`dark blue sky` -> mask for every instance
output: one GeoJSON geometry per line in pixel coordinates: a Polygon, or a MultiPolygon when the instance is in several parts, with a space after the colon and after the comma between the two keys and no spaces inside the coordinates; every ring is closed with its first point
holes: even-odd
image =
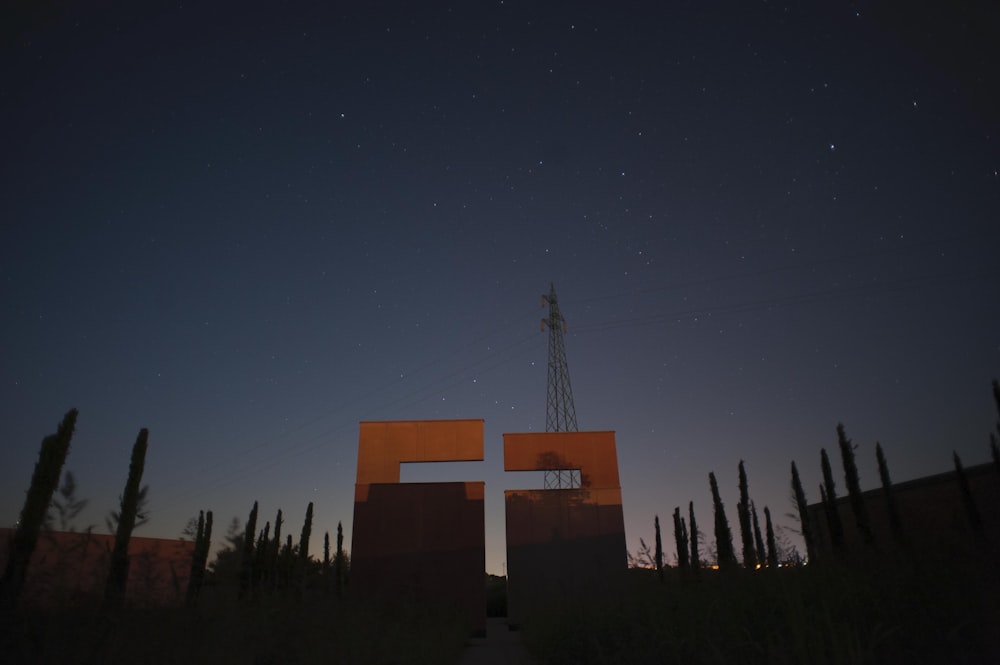
{"type": "Polygon", "coordinates": [[[502,473],[502,432],[544,430],[546,337],[539,329],[539,297],[554,281],[569,328],[566,343],[580,429],[616,430],[629,548],[652,536],[652,519],[694,499],[701,524],[711,524],[708,472],[715,470],[734,524],[738,461],[746,460],[753,499],[791,529],[788,466],[797,460],[810,500],[818,500],[820,446],[835,452],[838,421],[857,444],[862,484],[877,484],[874,443],[881,440],[896,481],[948,469],[953,448],[970,464],[984,461],[995,415],[988,382],[1000,374],[1000,179],[997,10],[976,2],[924,12],[905,3],[545,3],[352,3],[334,8],[106,4],[94,9],[25,9],[5,19],[0,67],[0,312],[0,522],[15,522],[42,437],[75,405],[81,414],[68,465],[91,503],[79,526],[102,523],[124,484],[130,448],[140,427],[151,429],[145,480],[151,487],[152,522],[138,533],[173,538],[199,509],[212,509],[220,527],[259,500],[265,519],[282,507],[297,531],[307,502],[316,502],[317,534],[351,522],[358,420],[484,418],[487,461],[403,469],[403,480],[487,480],[487,569],[503,571],[503,489],[540,485],[540,478],[502,473]]]}

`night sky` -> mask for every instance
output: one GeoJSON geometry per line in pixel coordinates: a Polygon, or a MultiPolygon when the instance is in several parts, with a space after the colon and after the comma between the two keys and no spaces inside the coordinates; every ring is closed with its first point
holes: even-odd
{"type": "Polygon", "coordinates": [[[89,505],[76,526],[103,525],[125,483],[131,446],[141,426],[151,430],[144,482],[150,485],[151,522],[135,535],[176,537],[198,509],[214,510],[217,544],[233,515],[243,520],[256,499],[264,522],[281,507],[296,538],[309,500],[315,503],[312,551],[342,519],[349,547],[359,420],[485,418],[486,462],[403,466],[403,480],[486,480],[487,570],[504,572],[503,489],[541,487],[541,474],[502,473],[502,432],[544,431],[547,340],[539,298],[554,282],[568,327],[565,343],[580,429],[616,431],[629,550],[652,540],[654,514],[669,528],[672,510],[694,500],[701,528],[711,540],[710,470],[718,475],[731,524],[736,530],[737,464],[746,461],[752,498],[790,530],[789,463],[797,461],[810,502],[819,500],[821,446],[837,458],[836,424],[842,422],[856,445],[863,488],[879,485],[873,446],[880,440],[896,482],[949,469],[954,448],[968,466],[989,460],[988,435],[996,420],[989,380],[1000,375],[1000,59],[998,10],[985,2],[918,9],[905,2],[507,3],[330,3],[325,10],[288,3],[82,3],[101,7],[6,10],[0,54],[0,525],[16,521],[42,439],[72,406],[81,411],[67,465],[89,505]]]}

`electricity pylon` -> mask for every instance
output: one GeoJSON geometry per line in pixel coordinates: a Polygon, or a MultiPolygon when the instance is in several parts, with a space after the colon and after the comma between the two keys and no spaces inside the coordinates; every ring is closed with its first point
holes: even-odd
{"type": "MultiPolygon", "coordinates": [[[[549,318],[540,320],[542,332],[547,326],[549,331],[547,385],[546,424],[546,432],[578,431],[575,409],[567,362],[563,336],[567,329],[566,323],[560,312],[554,285],[550,283],[550,291],[548,295],[542,295],[542,306],[549,306],[549,318]]],[[[580,488],[579,469],[558,469],[545,471],[544,485],[545,489],[580,488]]]]}

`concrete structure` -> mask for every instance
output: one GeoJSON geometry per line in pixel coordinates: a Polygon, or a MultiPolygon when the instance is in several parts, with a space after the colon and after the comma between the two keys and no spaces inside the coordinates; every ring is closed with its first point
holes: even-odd
{"type": "MultiPolygon", "coordinates": [[[[963,502],[956,472],[952,471],[893,484],[893,491],[904,534],[922,558],[945,561],[973,552],[978,547],[963,502]]],[[[988,542],[996,546],[1000,543],[1000,476],[992,463],[965,468],[966,477],[983,522],[983,530],[988,542]]],[[[879,488],[866,491],[863,495],[879,552],[889,554],[894,546],[884,491],[879,488]]],[[[843,526],[846,549],[851,552],[863,548],[848,497],[840,496],[835,504],[843,526]]],[[[822,503],[808,505],[810,520],[817,534],[818,556],[829,555],[832,545],[827,520],[822,503]]]]}
{"type": "MultiPolygon", "coordinates": [[[[98,607],[103,599],[115,536],[107,534],[64,532],[43,532],[40,536],[30,562],[20,603],[28,607],[98,607]]],[[[128,606],[137,607],[181,606],[185,599],[194,545],[194,541],[131,537],[128,550],[130,562],[125,601],[128,606]]],[[[0,529],[0,570],[5,568],[13,529],[0,529]]]]}
{"type": "Polygon", "coordinates": [[[379,601],[402,601],[421,604],[447,604],[464,612],[474,634],[485,634],[485,563],[484,482],[400,483],[400,462],[482,461],[484,457],[483,420],[361,422],[351,558],[351,592],[379,601]]]}
{"type": "Polygon", "coordinates": [[[542,611],[553,603],[576,602],[598,597],[615,589],[623,581],[627,566],[624,525],[614,432],[548,432],[540,433],[504,434],[504,471],[580,470],[580,489],[509,490],[505,493],[508,589],[508,621],[515,626],[533,612],[542,611]]]}

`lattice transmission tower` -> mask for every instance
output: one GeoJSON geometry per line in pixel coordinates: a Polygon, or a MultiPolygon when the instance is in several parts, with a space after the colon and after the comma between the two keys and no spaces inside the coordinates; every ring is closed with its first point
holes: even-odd
{"type": "MultiPolygon", "coordinates": [[[[566,323],[560,312],[554,285],[550,283],[550,291],[548,295],[542,295],[542,307],[548,305],[549,314],[547,319],[541,319],[541,330],[549,330],[547,385],[546,421],[546,432],[578,431],[577,422],[563,336],[567,329],[566,323]]],[[[544,489],[580,488],[580,479],[579,470],[575,469],[545,470],[544,489]]]]}

